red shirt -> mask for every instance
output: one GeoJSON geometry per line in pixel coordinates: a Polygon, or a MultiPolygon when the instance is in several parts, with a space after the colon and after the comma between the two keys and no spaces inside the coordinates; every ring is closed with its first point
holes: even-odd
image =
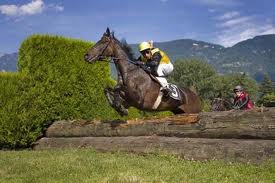
{"type": "Polygon", "coordinates": [[[235,97],[234,102],[234,106],[238,106],[241,108],[239,109],[245,110],[254,108],[253,107],[253,103],[249,98],[248,94],[246,92],[242,92],[240,96],[239,97],[237,96],[235,97]]]}

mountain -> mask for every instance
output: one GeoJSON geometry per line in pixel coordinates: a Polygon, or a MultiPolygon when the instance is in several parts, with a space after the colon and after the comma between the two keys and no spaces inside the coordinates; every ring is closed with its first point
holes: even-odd
{"type": "Polygon", "coordinates": [[[7,71],[11,72],[15,72],[17,69],[16,67],[17,63],[18,53],[13,53],[9,54],[3,54],[1,55],[0,53],[0,72],[7,71]]]}
{"type": "Polygon", "coordinates": [[[263,73],[269,73],[273,80],[275,80],[275,34],[271,35],[256,36],[255,38],[244,41],[237,44],[232,47],[226,49],[226,50],[222,57],[220,62],[218,62],[221,66],[219,72],[225,72],[242,71],[247,73],[254,77],[257,81],[262,78],[263,73]]]}
{"type": "MultiPolygon", "coordinates": [[[[223,46],[209,43],[201,41],[198,41],[190,39],[179,39],[181,40],[177,40],[166,42],[154,42],[154,47],[157,47],[166,52],[169,56],[171,60],[175,60],[179,58],[192,58],[192,57],[204,59],[205,61],[216,60],[217,56],[221,52],[223,52],[225,48],[223,46]]],[[[135,53],[138,54],[138,49],[137,51],[138,44],[133,44],[132,47],[135,53]]]]}
{"type": "MultiPolygon", "coordinates": [[[[275,80],[275,35],[270,35],[256,36],[255,38],[243,41],[231,47],[226,48],[220,45],[199,41],[188,39],[184,39],[166,42],[155,42],[154,46],[159,48],[163,50],[168,54],[172,61],[181,58],[197,58],[202,59],[214,66],[218,73],[222,73],[223,74],[227,73],[244,72],[259,81],[262,79],[264,73],[269,73],[273,80],[275,80]]],[[[135,53],[138,55],[137,44],[133,44],[132,47],[135,53]]]]}
{"type": "MultiPolygon", "coordinates": [[[[274,82],[275,80],[275,34],[258,36],[257,36],[252,39],[250,39],[240,42],[235,45],[231,47],[226,48],[220,45],[189,39],[183,39],[165,42],[155,42],[154,46],[159,48],[163,50],[168,54],[172,61],[174,61],[180,58],[197,58],[202,59],[214,66],[218,73],[224,74],[227,73],[244,72],[259,81],[263,78],[263,73],[268,73],[271,77],[274,82]]],[[[7,54],[0,54],[0,71],[4,70],[7,71],[16,71],[16,67],[18,54],[17,53],[7,54]]],[[[132,44],[130,45],[134,52],[137,58],[139,54],[137,48],[139,44],[132,44]]],[[[111,68],[114,70],[114,67],[111,68]]]]}

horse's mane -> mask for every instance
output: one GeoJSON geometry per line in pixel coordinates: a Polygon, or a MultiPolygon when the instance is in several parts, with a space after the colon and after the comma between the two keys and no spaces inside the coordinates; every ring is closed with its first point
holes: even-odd
{"type": "Polygon", "coordinates": [[[134,54],[132,49],[130,45],[129,45],[125,39],[123,39],[120,41],[116,38],[113,36],[113,39],[117,40],[116,41],[127,55],[128,56],[130,60],[135,60],[134,54]]]}
{"type": "Polygon", "coordinates": [[[135,58],[134,59],[134,54],[132,49],[130,45],[129,45],[125,39],[124,39],[120,41],[121,45],[121,46],[125,52],[128,56],[130,60],[134,60],[135,58]]]}

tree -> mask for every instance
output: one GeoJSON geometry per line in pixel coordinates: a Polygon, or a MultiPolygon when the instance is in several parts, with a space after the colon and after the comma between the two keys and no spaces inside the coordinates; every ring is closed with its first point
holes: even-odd
{"type": "Polygon", "coordinates": [[[267,94],[263,97],[262,102],[264,106],[269,107],[275,107],[275,93],[270,93],[272,94],[267,94]]]}
{"type": "Polygon", "coordinates": [[[265,73],[263,80],[260,84],[259,90],[260,88],[260,94],[258,103],[261,104],[265,104],[263,105],[267,104],[268,106],[269,100],[274,100],[274,97],[272,99],[272,96],[274,96],[274,88],[273,89],[272,81],[267,73],[266,75],[265,73]]]}
{"type": "Polygon", "coordinates": [[[275,91],[274,90],[272,83],[272,82],[268,74],[265,74],[263,80],[260,85],[260,88],[259,88],[262,95],[270,94],[275,91]]]}
{"type": "Polygon", "coordinates": [[[233,98],[233,90],[235,86],[240,85],[244,88],[245,91],[249,93],[250,98],[254,101],[256,101],[258,92],[258,86],[256,81],[245,74],[235,73],[233,74],[229,74],[221,76],[220,75],[222,83],[220,90],[223,94],[223,97],[226,98],[233,98]]]}
{"type": "Polygon", "coordinates": [[[209,99],[214,97],[217,93],[217,89],[221,88],[216,86],[220,85],[220,80],[217,74],[213,67],[209,64],[203,61],[196,59],[186,60],[188,59],[178,59],[174,64],[174,70],[172,74],[170,75],[169,79],[171,82],[183,87],[195,88],[200,97],[204,100],[209,100],[209,99]]]}
{"type": "Polygon", "coordinates": [[[254,80],[245,74],[239,74],[239,73],[223,75],[218,75],[212,66],[206,62],[200,60],[194,59],[189,60],[187,59],[178,59],[174,64],[174,69],[173,73],[169,76],[169,81],[178,85],[178,86],[189,87],[189,88],[194,87],[201,98],[208,106],[212,100],[217,97],[221,97],[227,99],[233,98],[233,90],[236,85],[240,85],[249,93],[250,97],[253,101],[256,101],[258,90],[258,86],[255,80],[254,80]]]}

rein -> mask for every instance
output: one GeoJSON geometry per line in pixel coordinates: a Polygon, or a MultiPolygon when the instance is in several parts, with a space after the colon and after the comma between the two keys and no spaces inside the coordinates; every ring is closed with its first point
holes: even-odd
{"type": "MultiPolygon", "coordinates": [[[[129,59],[127,59],[127,62],[131,63],[135,65],[139,65],[140,64],[136,64],[138,63],[129,59]]],[[[113,60],[121,60],[121,58],[115,57],[110,57],[112,61],[113,60]]]]}
{"type": "MultiPolygon", "coordinates": [[[[104,60],[100,61],[103,62],[107,62],[115,64],[113,63],[115,63],[114,60],[121,60],[121,58],[114,57],[110,57],[110,61],[104,60]]],[[[128,62],[138,66],[140,64],[138,64],[134,61],[127,59],[128,62]]],[[[107,57],[99,56],[97,57],[100,58],[105,58],[107,57]]]]}
{"type": "MultiPolygon", "coordinates": [[[[105,56],[101,56],[99,55],[103,55],[103,54],[106,50],[112,41],[112,38],[110,38],[108,42],[104,48],[101,52],[97,57],[98,59],[105,58],[107,58],[105,56]]],[[[103,60],[101,61],[107,62],[114,63],[114,60],[121,60],[121,58],[110,56],[111,60],[112,61],[107,61],[103,60]]],[[[132,60],[128,59],[127,59],[127,62],[131,63],[135,65],[140,65],[136,62],[132,60]]]]}

